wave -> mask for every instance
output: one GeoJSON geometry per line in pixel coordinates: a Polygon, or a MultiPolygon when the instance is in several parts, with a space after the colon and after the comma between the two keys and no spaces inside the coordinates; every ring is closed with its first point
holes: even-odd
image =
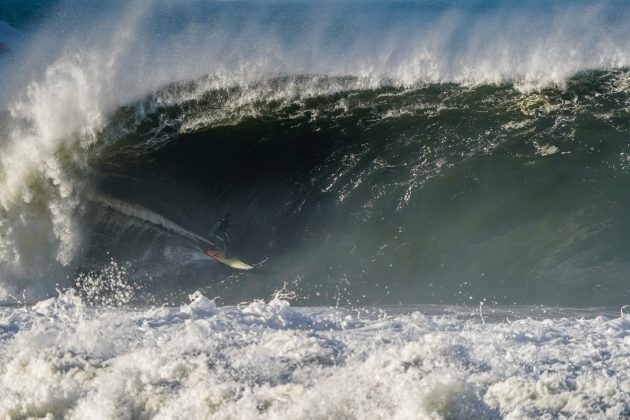
{"type": "MultiPolygon", "coordinates": [[[[193,232],[207,232],[214,221],[231,209],[242,228],[233,233],[240,256],[253,263],[264,260],[267,273],[252,275],[250,282],[263,282],[268,292],[295,278],[306,302],[317,304],[331,302],[411,302],[434,300],[446,302],[486,299],[496,303],[622,304],[627,294],[620,279],[627,268],[623,250],[611,238],[624,229],[622,215],[627,171],[626,142],[600,141],[626,135],[627,129],[616,103],[626,101],[626,71],[585,73],[569,80],[566,88],[523,94],[510,85],[470,87],[455,85],[432,85],[421,88],[380,87],[375,89],[357,88],[361,80],[312,76],[274,78],[246,88],[200,90],[193,96],[194,87],[207,86],[207,80],[173,86],[133,106],[120,109],[103,135],[103,148],[92,163],[97,189],[124,200],[137,202],[193,232]],[[601,203],[612,200],[617,202],[602,212],[601,203]],[[296,84],[311,94],[295,95],[296,84]],[[592,194],[590,185],[598,185],[599,194],[592,194]]],[[[185,290],[227,275],[210,269],[207,276],[200,276],[196,265],[186,270],[187,258],[178,262],[180,284],[185,290]]],[[[173,240],[155,240],[136,230],[113,236],[112,245],[140,238],[158,249],[169,249],[173,240]]],[[[221,290],[230,303],[253,298],[260,288],[242,291],[236,283],[221,290]]],[[[146,244],[134,251],[124,247],[115,258],[131,258],[144,268],[161,264],[142,260],[146,244]]],[[[103,237],[111,236],[117,224],[105,222],[103,237]]]]}
{"type": "Polygon", "coordinates": [[[629,260],[630,97],[628,2],[473,1],[223,2],[160,0],[145,2],[33,2],[0,9],[0,42],[12,50],[0,59],[0,335],[0,417],[192,417],[410,417],[628,417],[630,403],[626,361],[630,323],[627,313],[629,260]],[[232,211],[231,252],[257,268],[243,273],[213,262],[195,246],[225,212],[232,211]],[[22,40],[9,46],[2,21],[21,29],[22,40]]]}
{"type": "MultiPolygon", "coordinates": [[[[106,219],[93,225],[94,195],[114,197],[120,208],[136,203],[161,219],[172,220],[188,232],[206,232],[211,221],[230,208],[237,209],[244,226],[235,239],[241,239],[243,257],[256,261],[268,260],[276,282],[299,278],[312,303],[343,299],[392,302],[407,297],[416,301],[490,298],[500,302],[530,303],[542,299],[581,304],[617,303],[627,295],[618,279],[627,271],[617,232],[623,230],[623,182],[628,172],[625,114],[628,73],[626,9],[621,3],[555,5],[496,3],[452,4],[355,2],[325,5],[245,2],[251,13],[243,13],[243,4],[160,1],[123,6],[116,2],[97,6],[68,2],[39,27],[8,69],[0,133],[0,276],[10,290],[43,286],[49,293],[56,280],[107,258],[95,255],[95,238],[133,238],[144,244],[144,234],[127,230],[117,237],[106,219]],[[579,285],[567,295],[566,284],[579,285]],[[61,27],[71,29],[58,38],[61,27]],[[537,290],[522,286],[528,280],[537,290]]],[[[120,248],[120,259],[138,261],[142,273],[144,246],[120,248]]],[[[226,289],[231,300],[249,297],[226,289]]],[[[115,253],[116,243],[106,239],[104,247],[115,253]]]]}
{"type": "MultiPolygon", "coordinates": [[[[153,226],[190,238],[208,230],[213,222],[229,209],[237,209],[245,231],[258,232],[256,237],[241,233],[241,253],[255,261],[282,254],[273,265],[277,279],[300,278],[307,283],[326,274],[325,266],[307,261],[319,254],[319,259],[337,263],[325,299],[340,299],[347,292],[342,284],[358,277],[362,285],[352,287],[370,299],[396,299],[418,274],[427,279],[437,278],[442,285],[450,283],[444,293],[434,290],[436,280],[426,280],[416,298],[426,293],[446,301],[488,294],[484,284],[495,289],[495,281],[505,281],[504,295],[489,295],[498,302],[527,302],[522,290],[513,285],[537,277],[544,283],[551,275],[558,292],[552,298],[563,300],[562,278],[571,273],[573,283],[583,282],[584,298],[592,296],[594,269],[588,267],[598,252],[612,253],[612,262],[622,258],[622,252],[611,250],[606,234],[621,222],[612,223],[605,212],[600,214],[589,211],[593,198],[578,185],[582,180],[568,176],[577,171],[599,186],[602,181],[610,184],[603,197],[619,194],[628,169],[624,143],[604,145],[589,133],[593,124],[607,127],[600,135],[614,138],[626,132],[622,111],[615,104],[626,99],[627,71],[587,72],[567,81],[566,86],[525,94],[510,85],[467,87],[458,84],[406,88],[386,85],[370,89],[363,78],[311,76],[271,78],[243,87],[217,88],[217,80],[207,77],[196,82],[177,83],[141,101],[118,109],[97,133],[76,136],[78,147],[43,156],[58,165],[43,165],[50,182],[19,170],[37,154],[17,162],[21,167],[12,172],[16,183],[31,176],[38,193],[6,206],[20,215],[20,221],[32,217],[36,229],[27,223],[23,232],[6,223],[5,260],[20,268],[22,252],[26,257],[64,251],[69,259],[78,258],[75,250],[83,243],[81,258],[95,265],[108,261],[113,252],[118,259],[138,261],[144,274],[147,265],[156,266],[155,258],[150,261],[140,256],[155,244],[158,250],[168,246],[165,239],[159,246],[135,229],[120,231],[110,217],[92,219],[90,206],[107,206],[124,217],[150,221],[153,226]],[[551,180],[560,176],[570,192],[580,193],[574,205],[556,212],[544,212],[547,205],[557,206],[558,189],[551,180]],[[59,245],[45,249],[26,246],[45,231],[69,235],[60,237],[59,245]],[[500,179],[528,175],[534,183],[522,191],[513,192],[500,179]],[[517,253],[522,240],[547,243],[525,260],[517,253]],[[588,264],[575,264],[571,252],[590,242],[596,251],[586,258],[588,264]],[[382,284],[383,266],[403,264],[395,276],[401,283],[382,284]],[[581,165],[597,147],[601,162],[594,175],[581,165]],[[495,270],[492,278],[482,280],[474,293],[464,290],[471,277],[495,270]],[[457,211],[443,213],[439,205],[469,213],[470,206],[477,219],[455,220],[457,211]],[[528,200],[524,192],[540,203],[529,213],[519,209],[528,200]],[[498,261],[491,250],[497,247],[513,250],[498,261]],[[437,249],[428,239],[437,233],[443,238],[437,249]],[[544,162],[553,157],[564,160],[558,167],[544,162]],[[108,254],[96,257],[91,242],[108,254]],[[66,206],[67,213],[59,213],[55,199],[66,206]],[[609,182],[604,174],[620,178],[619,185],[609,182]],[[457,262],[444,270],[445,257],[457,262]],[[132,241],[137,250],[120,245],[132,241]],[[410,265],[409,254],[420,260],[410,265]]],[[[625,270],[625,264],[606,265],[608,287],[625,270]]],[[[182,261],[198,261],[191,256],[162,264],[182,265],[182,261]]],[[[231,299],[252,297],[227,291],[231,299]]],[[[319,294],[305,285],[305,295],[319,294]]],[[[575,303],[576,295],[567,296],[567,303],[575,303]]],[[[610,303],[605,291],[600,303],[610,303]]]]}

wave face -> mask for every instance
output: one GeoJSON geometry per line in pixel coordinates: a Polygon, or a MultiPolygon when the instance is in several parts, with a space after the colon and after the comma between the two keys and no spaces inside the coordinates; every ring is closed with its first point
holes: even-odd
{"type": "Polygon", "coordinates": [[[92,238],[82,261],[85,266],[96,267],[112,258],[118,261],[133,261],[140,273],[153,277],[155,290],[190,289],[212,284],[211,290],[233,303],[269,294],[289,281],[297,287],[305,303],[465,303],[482,300],[502,304],[553,304],[587,306],[623,305],[628,293],[623,278],[628,269],[625,209],[628,203],[628,151],[626,111],[617,106],[630,100],[625,88],[629,73],[622,71],[586,73],[567,80],[565,87],[524,94],[511,85],[466,87],[449,83],[410,88],[387,86],[367,89],[362,79],[321,76],[279,77],[245,87],[215,88],[211,79],[175,85],[142,101],[119,110],[99,137],[104,145],[90,160],[93,195],[88,213],[92,238]],[[209,264],[189,240],[208,233],[213,223],[230,209],[240,226],[233,232],[234,252],[247,261],[261,263],[261,270],[215,285],[216,280],[234,277],[233,273],[209,264]]]}
{"type": "Polygon", "coordinates": [[[199,287],[231,304],[260,297],[290,284],[305,305],[481,302],[583,306],[619,306],[627,301],[627,209],[628,145],[627,135],[629,10],[627,3],[471,2],[344,2],[340,3],[194,2],[155,1],[140,4],[26,3],[9,13],[0,9],[0,22],[23,36],[0,60],[7,82],[0,90],[0,293],[38,298],[52,294],[57,284],[72,285],[80,272],[103,270],[112,260],[129,266],[130,277],[143,286],[147,299],[179,299],[199,287]],[[236,273],[209,261],[194,245],[228,209],[234,214],[233,253],[258,267],[252,273],[236,273]]]}

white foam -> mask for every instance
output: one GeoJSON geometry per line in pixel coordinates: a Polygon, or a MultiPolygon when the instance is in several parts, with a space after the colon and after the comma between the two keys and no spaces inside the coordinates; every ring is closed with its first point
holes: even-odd
{"type": "Polygon", "coordinates": [[[372,313],[320,308],[293,308],[285,301],[256,302],[236,307],[217,308],[213,301],[198,293],[191,296],[192,302],[179,308],[141,310],[85,307],[71,291],[28,308],[0,308],[0,417],[120,418],[125,417],[186,418],[487,418],[532,418],[562,416],[619,418],[630,414],[630,375],[628,368],[630,321],[627,317],[615,319],[524,319],[483,324],[454,316],[411,314],[385,317],[372,313]]]}
{"type": "Polygon", "coordinates": [[[533,143],[536,150],[535,153],[540,156],[547,156],[555,154],[559,152],[560,151],[556,146],[552,145],[541,145],[537,143],[533,143]]]}

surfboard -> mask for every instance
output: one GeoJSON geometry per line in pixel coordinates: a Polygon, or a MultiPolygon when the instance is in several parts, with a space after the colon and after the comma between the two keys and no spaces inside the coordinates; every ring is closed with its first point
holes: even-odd
{"type": "Polygon", "coordinates": [[[228,258],[222,250],[213,245],[209,244],[201,244],[200,246],[203,252],[210,257],[217,261],[236,269],[245,270],[249,270],[254,268],[244,262],[234,258],[228,258]]]}

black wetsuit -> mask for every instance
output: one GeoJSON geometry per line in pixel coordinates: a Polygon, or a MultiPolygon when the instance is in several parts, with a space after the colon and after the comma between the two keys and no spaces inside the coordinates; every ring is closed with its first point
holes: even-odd
{"type": "Polygon", "coordinates": [[[231,224],[228,214],[225,217],[215,223],[210,233],[210,240],[218,246],[222,248],[226,256],[228,255],[229,233],[228,235],[227,229],[234,226],[231,224]]]}

